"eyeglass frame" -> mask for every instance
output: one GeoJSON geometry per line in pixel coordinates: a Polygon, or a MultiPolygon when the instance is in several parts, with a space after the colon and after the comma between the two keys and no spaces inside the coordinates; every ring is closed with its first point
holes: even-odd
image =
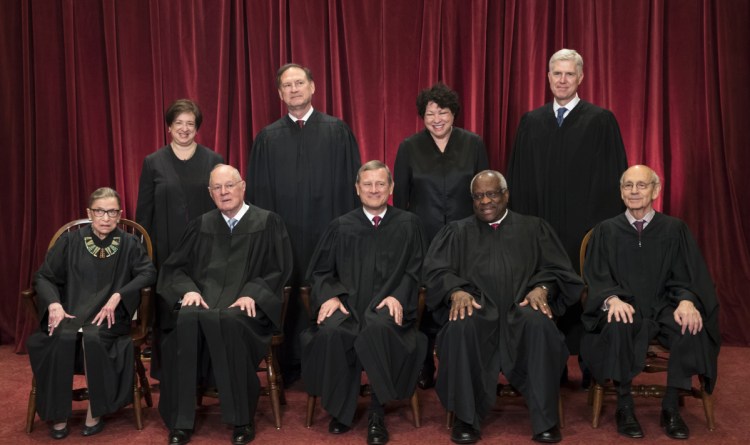
{"type": "Polygon", "coordinates": [[[120,216],[122,209],[107,209],[97,208],[93,209],[88,207],[88,209],[91,213],[98,218],[104,218],[105,214],[111,218],[116,218],[120,216]]]}
{"type": "Polygon", "coordinates": [[[655,184],[655,181],[651,181],[649,182],[626,183],[620,185],[620,188],[625,191],[632,191],[634,187],[638,190],[641,191],[648,189],[651,186],[655,184]]]}
{"type": "Polygon", "coordinates": [[[483,200],[485,196],[492,200],[499,198],[505,193],[507,192],[507,188],[501,188],[500,190],[494,191],[475,193],[471,193],[471,197],[473,201],[479,201],[483,200]]]}

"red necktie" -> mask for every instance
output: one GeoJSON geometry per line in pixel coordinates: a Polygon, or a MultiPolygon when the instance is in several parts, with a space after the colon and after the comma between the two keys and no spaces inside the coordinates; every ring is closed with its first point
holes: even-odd
{"type": "Polygon", "coordinates": [[[645,223],[644,219],[639,221],[635,221],[633,224],[635,227],[637,231],[638,235],[638,244],[640,248],[642,246],[641,237],[641,236],[645,223]]]}
{"type": "Polygon", "coordinates": [[[497,230],[500,225],[499,223],[493,223],[491,225],[490,223],[490,227],[494,230],[497,230]]]}
{"type": "Polygon", "coordinates": [[[298,126],[301,128],[303,128],[305,125],[305,121],[300,119],[296,121],[298,126]]]}
{"type": "Polygon", "coordinates": [[[374,227],[377,229],[379,225],[379,224],[382,219],[380,216],[375,216],[372,218],[373,224],[374,222],[374,227]]]}

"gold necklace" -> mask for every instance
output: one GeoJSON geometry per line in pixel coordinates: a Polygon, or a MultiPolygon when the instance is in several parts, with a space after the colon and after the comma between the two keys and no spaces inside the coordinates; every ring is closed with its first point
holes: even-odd
{"type": "Polygon", "coordinates": [[[119,250],[120,238],[119,236],[113,237],[110,245],[106,247],[100,247],[95,244],[91,236],[85,236],[84,239],[87,251],[97,258],[104,259],[109,257],[113,255],[119,250]]]}

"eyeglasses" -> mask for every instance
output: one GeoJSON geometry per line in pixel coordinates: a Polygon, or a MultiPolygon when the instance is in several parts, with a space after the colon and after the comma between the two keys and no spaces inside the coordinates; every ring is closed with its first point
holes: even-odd
{"type": "Polygon", "coordinates": [[[230,192],[239,184],[243,182],[244,181],[240,181],[235,183],[231,182],[221,185],[218,184],[214,185],[208,187],[210,191],[215,192],[221,192],[223,188],[224,189],[225,189],[229,192],[230,192]]]}
{"type": "Polygon", "coordinates": [[[627,191],[632,191],[634,187],[638,190],[645,190],[650,186],[655,183],[653,181],[648,183],[644,182],[630,183],[630,182],[622,184],[620,189],[627,191]]]}
{"type": "Polygon", "coordinates": [[[89,209],[93,214],[95,216],[99,218],[104,217],[105,214],[111,218],[115,218],[120,215],[121,211],[120,209],[106,209],[96,208],[94,209],[89,209]]]}
{"type": "Polygon", "coordinates": [[[496,199],[502,196],[502,194],[508,189],[502,189],[495,191],[491,191],[480,193],[472,193],[471,196],[474,201],[481,201],[485,197],[486,197],[492,200],[496,199]]]}

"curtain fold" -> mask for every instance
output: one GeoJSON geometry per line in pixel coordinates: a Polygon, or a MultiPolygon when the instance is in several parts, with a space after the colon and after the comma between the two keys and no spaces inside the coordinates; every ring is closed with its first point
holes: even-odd
{"type": "Polygon", "coordinates": [[[60,225],[84,214],[88,195],[99,186],[114,186],[122,194],[126,218],[134,216],[142,158],[168,142],[162,112],[173,101],[184,96],[198,101],[205,116],[197,141],[216,150],[244,173],[255,134],[286,112],[276,90],[275,70],[291,61],[311,67],[315,77],[314,107],[346,120],[360,142],[362,160],[380,159],[392,166],[400,141],[423,128],[414,106],[417,93],[441,80],[460,93],[462,109],[455,124],[483,136],[492,167],[504,172],[521,115],[551,100],[546,76],[548,57],[561,47],[575,48],[583,55],[585,78],[578,92],[583,99],[613,110],[620,124],[630,163],[645,163],[655,168],[666,184],[658,208],[688,222],[702,249],[719,291],[723,339],[729,344],[750,345],[750,302],[743,293],[750,276],[749,218],[750,176],[745,171],[750,162],[742,124],[750,98],[750,26],[750,3],[740,0],[629,1],[547,0],[195,0],[174,2],[167,0],[60,0],[40,2],[19,0],[4,2],[0,23],[0,98],[0,139],[4,144],[0,180],[3,212],[8,223],[0,237],[0,300],[0,343],[15,343],[19,352],[31,327],[17,293],[28,286],[45,253],[49,238],[60,225]]]}

